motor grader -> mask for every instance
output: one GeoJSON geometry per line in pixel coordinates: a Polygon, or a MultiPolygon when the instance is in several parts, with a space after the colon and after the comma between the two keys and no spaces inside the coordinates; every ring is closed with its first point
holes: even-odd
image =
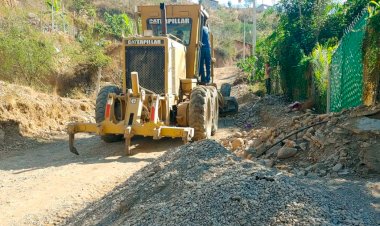
{"type": "MultiPolygon", "coordinates": [[[[184,143],[194,140],[204,139],[214,135],[218,127],[219,108],[223,111],[237,111],[237,102],[227,94],[223,97],[214,84],[206,85],[199,85],[199,70],[202,27],[206,25],[208,14],[201,5],[194,4],[188,5],[166,5],[162,3],[158,6],[138,6],[136,12],[141,22],[142,34],[123,39],[123,81],[122,88],[115,86],[106,86],[99,91],[96,101],[95,119],[97,123],[73,123],[68,125],[70,151],[75,154],[79,154],[74,146],[74,137],[76,133],[83,132],[97,133],[106,142],[113,142],[125,139],[125,150],[127,155],[131,154],[131,140],[133,136],[148,136],[158,139],[163,137],[182,138],[184,143]]],[[[213,57],[213,46],[212,35],[210,32],[210,39],[213,57]]],[[[214,72],[212,63],[211,72],[212,82],[214,79],[214,72]]]]}

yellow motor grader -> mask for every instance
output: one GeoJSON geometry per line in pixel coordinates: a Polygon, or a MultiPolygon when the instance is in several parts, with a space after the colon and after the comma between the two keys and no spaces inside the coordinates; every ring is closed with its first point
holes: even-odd
{"type": "MultiPolygon", "coordinates": [[[[219,108],[223,111],[237,111],[237,103],[235,99],[229,96],[229,87],[225,85],[224,98],[214,85],[199,85],[198,81],[202,32],[202,27],[206,25],[208,14],[201,5],[194,4],[188,5],[166,5],[162,3],[158,6],[141,6],[137,8],[137,14],[141,22],[143,33],[123,40],[124,71],[122,88],[115,86],[106,86],[99,91],[96,101],[95,118],[97,123],[73,123],[68,125],[69,143],[70,151],[75,154],[79,154],[74,146],[74,137],[76,133],[83,132],[96,133],[106,142],[120,141],[125,137],[125,150],[127,155],[131,155],[131,137],[136,136],[150,136],[157,140],[163,137],[181,138],[185,142],[207,138],[215,134],[218,127],[219,108]]],[[[212,35],[210,32],[210,39],[213,57],[213,48],[212,35]]],[[[211,70],[211,77],[214,78],[213,64],[211,70]]]]}

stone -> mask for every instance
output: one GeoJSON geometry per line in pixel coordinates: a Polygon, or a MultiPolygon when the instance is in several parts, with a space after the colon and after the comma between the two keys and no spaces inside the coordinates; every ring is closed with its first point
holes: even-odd
{"type": "Polygon", "coordinates": [[[236,138],[236,139],[232,141],[231,146],[232,144],[232,149],[235,150],[243,146],[244,144],[244,140],[241,138],[236,138]]]}
{"type": "Polygon", "coordinates": [[[301,143],[300,142],[299,147],[302,149],[300,150],[306,151],[307,147],[307,143],[305,142],[301,143]]]}
{"type": "Polygon", "coordinates": [[[339,134],[348,134],[348,131],[344,129],[337,127],[339,128],[335,128],[333,131],[334,133],[339,134]]]}
{"type": "MultiPolygon", "coordinates": [[[[367,142],[362,142],[360,145],[361,148],[367,148],[371,146],[371,144],[367,142]]],[[[0,138],[1,140],[1,136],[0,138]]]]}
{"type": "Polygon", "coordinates": [[[338,163],[331,169],[335,172],[337,172],[342,169],[343,165],[340,163],[338,163]]]}
{"type": "Polygon", "coordinates": [[[234,135],[234,137],[242,137],[242,133],[238,132],[237,131],[234,135]]]}
{"type": "Polygon", "coordinates": [[[291,148],[295,148],[296,147],[296,143],[292,140],[288,140],[288,139],[283,142],[285,142],[285,146],[291,148]]]}
{"type": "Polygon", "coordinates": [[[280,159],[284,159],[289,158],[293,156],[297,153],[297,149],[295,148],[290,148],[285,146],[283,147],[278,151],[277,156],[280,159]]]}
{"type": "Polygon", "coordinates": [[[373,143],[370,148],[363,149],[360,156],[361,162],[363,162],[367,168],[374,172],[380,172],[380,143],[373,143]]]}
{"type": "Polygon", "coordinates": [[[245,131],[243,131],[242,134],[242,136],[247,136],[247,132],[245,131]]]}
{"type": "Polygon", "coordinates": [[[1,128],[0,131],[0,144],[3,143],[4,143],[5,139],[5,133],[1,128]]]}
{"type": "Polygon", "coordinates": [[[270,168],[274,166],[275,163],[274,160],[270,159],[263,159],[262,162],[263,166],[264,164],[265,166],[270,168]]]}

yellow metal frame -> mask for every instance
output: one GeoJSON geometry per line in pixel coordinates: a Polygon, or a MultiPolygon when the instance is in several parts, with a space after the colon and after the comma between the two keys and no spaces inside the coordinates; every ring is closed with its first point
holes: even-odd
{"type": "Polygon", "coordinates": [[[194,135],[194,129],[189,127],[180,127],[166,126],[164,122],[158,120],[158,103],[160,99],[159,95],[155,98],[156,102],[155,113],[157,117],[149,122],[142,123],[140,118],[142,102],[145,97],[145,93],[141,91],[138,81],[138,76],[137,72],[132,72],[131,77],[132,85],[132,89],[128,91],[126,96],[121,96],[114,94],[109,94],[107,103],[110,104],[110,110],[109,117],[105,117],[105,120],[98,124],[92,123],[72,123],[68,125],[69,143],[70,151],[75,154],[79,154],[77,150],[74,146],[74,140],[75,134],[81,132],[94,133],[98,135],[115,134],[120,134],[124,135],[125,141],[125,148],[127,156],[131,154],[130,146],[132,137],[136,135],[145,136],[150,136],[154,139],[161,139],[162,137],[181,138],[186,144],[194,135]],[[124,120],[117,123],[113,123],[114,113],[113,111],[114,107],[115,99],[118,99],[127,104],[126,105],[124,120]],[[129,116],[133,112],[133,119],[131,121],[129,116]]]}
{"type": "MultiPolygon", "coordinates": [[[[74,146],[74,137],[76,133],[85,132],[94,133],[99,135],[114,134],[124,135],[125,139],[125,148],[127,155],[131,154],[130,146],[132,137],[136,135],[145,136],[150,136],[154,139],[159,139],[163,137],[182,138],[185,143],[191,140],[194,135],[194,129],[189,127],[179,127],[169,126],[170,121],[169,112],[171,107],[178,104],[179,87],[183,85],[184,91],[190,92],[195,87],[196,83],[193,79],[197,76],[198,60],[201,41],[201,31],[200,27],[202,17],[206,19],[209,17],[206,11],[199,5],[194,4],[192,5],[167,5],[167,16],[173,18],[180,18],[184,17],[191,18],[192,22],[191,40],[188,46],[186,47],[176,41],[169,38],[169,36],[159,37],[131,37],[123,41],[123,70],[124,68],[122,95],[109,94],[107,103],[111,109],[104,121],[100,123],[73,123],[68,125],[69,143],[71,153],[79,154],[74,146]],[[128,89],[126,82],[126,61],[125,57],[126,45],[131,46],[135,45],[140,47],[139,41],[133,42],[133,40],[161,40],[159,44],[149,44],[150,42],[143,46],[155,45],[165,46],[166,51],[174,51],[169,60],[169,52],[165,57],[165,95],[145,94],[144,90],[140,88],[138,80],[138,74],[133,72],[131,75],[132,89],[128,89]],[[151,112],[154,110],[155,117],[148,122],[143,122],[141,118],[142,108],[145,108],[146,98],[150,97],[154,103],[151,112]],[[122,103],[122,116],[123,120],[117,122],[113,110],[116,99],[122,103]],[[185,60],[187,68],[182,70],[181,61],[176,60],[185,60]],[[178,79],[178,83],[172,81],[172,79],[178,79]],[[182,85],[179,80],[183,80],[182,85]],[[177,65],[178,69],[174,66],[177,65]],[[173,72],[174,67],[175,75],[173,72]]],[[[147,28],[147,18],[160,18],[160,8],[157,6],[140,6],[137,13],[141,19],[142,31],[147,28]]],[[[210,34],[211,44],[213,48],[212,34],[210,34]]]]}

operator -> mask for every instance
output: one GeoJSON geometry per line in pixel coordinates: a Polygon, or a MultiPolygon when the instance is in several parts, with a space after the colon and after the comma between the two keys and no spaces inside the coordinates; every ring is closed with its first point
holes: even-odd
{"type": "Polygon", "coordinates": [[[200,68],[199,72],[201,76],[201,83],[204,84],[208,84],[210,83],[211,65],[211,47],[209,37],[209,31],[207,26],[203,26],[202,31],[202,36],[201,51],[200,68]],[[203,67],[206,67],[206,74],[205,72],[205,68],[203,67]]]}
{"type": "Polygon", "coordinates": [[[181,43],[185,43],[183,41],[184,36],[184,32],[181,30],[177,30],[176,35],[175,36],[179,39],[181,43]]]}
{"type": "Polygon", "coordinates": [[[271,79],[270,75],[271,71],[271,68],[268,61],[267,63],[266,61],[265,66],[265,83],[267,94],[270,95],[271,93],[271,79]]]}

